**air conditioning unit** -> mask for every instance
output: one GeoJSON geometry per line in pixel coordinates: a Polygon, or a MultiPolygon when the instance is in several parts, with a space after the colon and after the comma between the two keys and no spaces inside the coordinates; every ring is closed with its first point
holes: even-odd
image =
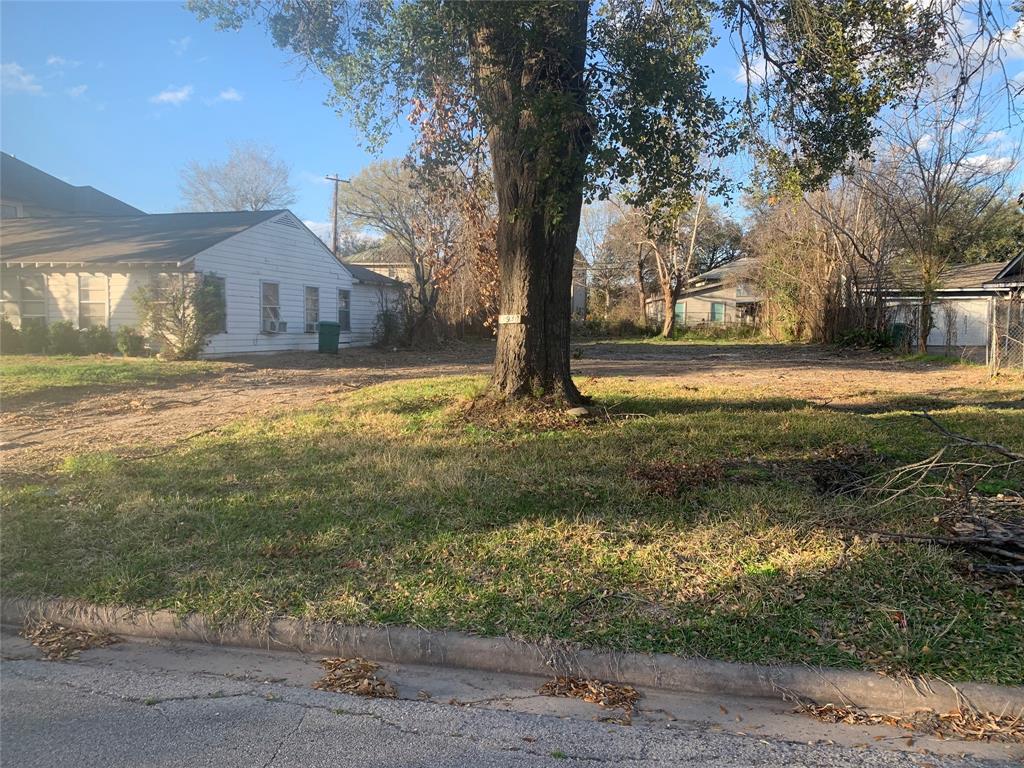
{"type": "Polygon", "coordinates": [[[266,333],[287,333],[287,321],[271,320],[265,320],[263,331],[266,333]]]}

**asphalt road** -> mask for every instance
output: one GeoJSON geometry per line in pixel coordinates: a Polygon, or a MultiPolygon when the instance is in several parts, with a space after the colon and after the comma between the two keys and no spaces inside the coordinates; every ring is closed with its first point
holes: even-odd
{"type": "MultiPolygon", "coordinates": [[[[363,699],[274,681],[178,669],[125,668],[120,664],[66,663],[7,657],[0,667],[0,759],[5,767],[72,766],[79,768],[125,766],[216,766],[220,768],[286,766],[396,766],[553,766],[580,765],[651,766],[655,765],[788,767],[868,766],[938,768],[1008,765],[1015,763],[901,751],[865,746],[857,748],[720,732],[699,724],[678,721],[630,727],[577,718],[406,700],[363,699]]],[[[186,654],[178,666],[191,665],[186,654]]]]}

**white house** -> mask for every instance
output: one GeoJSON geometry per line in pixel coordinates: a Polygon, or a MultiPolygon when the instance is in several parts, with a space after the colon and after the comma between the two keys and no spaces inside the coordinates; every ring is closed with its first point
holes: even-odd
{"type": "Polygon", "coordinates": [[[249,353],[318,348],[317,323],[321,320],[339,321],[342,327],[341,346],[370,343],[379,312],[402,295],[404,284],[364,269],[345,265],[289,210],[250,212],[193,213],[5,218],[0,222],[0,310],[18,328],[30,322],[72,321],[77,327],[137,325],[138,316],[133,296],[140,285],[180,273],[202,273],[224,282],[226,327],[212,338],[203,355],[209,357],[249,353]]]}
{"type": "MultiPolygon", "coordinates": [[[[927,341],[928,351],[957,355],[983,362],[992,355],[998,339],[997,308],[1019,296],[1024,287],[1024,253],[1008,261],[948,266],[942,271],[931,309],[932,325],[927,341]]],[[[907,325],[911,343],[915,343],[923,293],[909,271],[893,275],[883,293],[885,303],[891,313],[893,321],[907,325]]]]}

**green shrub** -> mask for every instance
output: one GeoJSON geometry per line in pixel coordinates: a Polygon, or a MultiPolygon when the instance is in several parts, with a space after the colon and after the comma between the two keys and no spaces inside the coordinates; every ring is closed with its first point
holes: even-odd
{"type": "Polygon", "coordinates": [[[684,340],[720,341],[731,340],[742,340],[758,338],[762,333],[757,326],[747,324],[741,325],[730,325],[715,323],[700,323],[695,325],[677,328],[673,338],[684,340]]]}
{"type": "Polygon", "coordinates": [[[112,334],[106,326],[100,325],[85,328],[80,331],[82,349],[87,354],[112,354],[115,350],[114,339],[112,334]]]}
{"type": "Polygon", "coordinates": [[[407,342],[409,334],[409,321],[403,307],[396,305],[390,305],[382,308],[376,318],[373,334],[373,343],[376,348],[385,349],[403,345],[407,342]]]}
{"type": "Polygon", "coordinates": [[[45,323],[37,319],[29,321],[23,321],[21,330],[20,332],[22,353],[39,354],[46,352],[49,342],[49,332],[45,323]]]}
{"type": "Polygon", "coordinates": [[[629,318],[622,318],[609,320],[594,318],[583,320],[572,320],[571,335],[575,338],[622,338],[643,337],[649,334],[647,329],[643,327],[634,320],[629,318]]]}
{"type": "Polygon", "coordinates": [[[116,344],[117,348],[123,355],[131,357],[138,357],[143,355],[145,351],[145,337],[134,328],[130,326],[120,326],[117,331],[116,344]]]}
{"type": "Polygon", "coordinates": [[[223,280],[212,274],[183,274],[139,288],[134,297],[141,324],[159,348],[161,358],[172,360],[196,360],[211,338],[224,327],[226,307],[223,280]]]}
{"type": "Polygon", "coordinates": [[[45,349],[49,354],[58,355],[78,355],[82,353],[82,343],[81,335],[70,321],[62,321],[49,325],[48,330],[48,341],[45,349]]]}
{"type": "Polygon", "coordinates": [[[5,315],[0,318],[0,354],[18,354],[22,352],[23,345],[20,332],[10,322],[5,315]]]}

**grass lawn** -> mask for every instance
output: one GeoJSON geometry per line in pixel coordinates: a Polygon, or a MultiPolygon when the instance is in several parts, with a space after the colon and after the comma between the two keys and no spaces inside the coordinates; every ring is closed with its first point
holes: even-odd
{"type": "MultiPolygon", "coordinates": [[[[279,418],[238,423],[161,455],[133,462],[102,453],[70,457],[53,479],[3,488],[2,568],[6,595],[60,595],[98,602],[199,611],[224,622],[287,615],[355,623],[398,623],[535,639],[558,638],[597,647],[703,655],[737,661],[806,663],[933,674],[954,680],[1024,683],[1024,589],[988,587],[963,575],[961,556],[937,547],[860,538],[845,545],[839,527],[928,531],[936,509],[928,503],[900,509],[845,505],[818,490],[809,472],[817,451],[838,445],[866,446],[893,463],[923,458],[942,445],[938,436],[906,411],[853,412],[740,389],[685,388],[624,378],[587,381],[585,389],[613,413],[631,416],[562,429],[472,424],[459,403],[480,389],[481,380],[444,378],[382,385],[348,394],[335,405],[279,418]],[[699,483],[679,499],[652,494],[634,470],[665,458],[686,462],[750,457],[785,463],[787,472],[766,472],[758,465],[699,483]]],[[[1024,411],[995,406],[947,406],[932,413],[956,430],[1024,449],[1024,411]]]]}
{"type": "Polygon", "coordinates": [[[0,389],[4,398],[19,398],[36,395],[50,390],[72,388],[117,388],[158,383],[201,373],[215,372],[224,368],[226,364],[206,361],[192,361],[172,362],[148,358],[124,358],[101,356],[40,356],[19,355],[0,357],[0,389]]]}

